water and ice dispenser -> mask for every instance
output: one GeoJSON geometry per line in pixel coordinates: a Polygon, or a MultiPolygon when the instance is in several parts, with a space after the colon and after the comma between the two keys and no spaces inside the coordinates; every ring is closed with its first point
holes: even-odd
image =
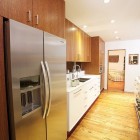
{"type": "Polygon", "coordinates": [[[40,83],[40,76],[34,76],[30,77],[22,78],[20,80],[20,87],[21,99],[22,115],[23,116],[34,111],[36,109],[40,107],[41,107],[41,91],[40,86],[41,88],[40,83]]]}

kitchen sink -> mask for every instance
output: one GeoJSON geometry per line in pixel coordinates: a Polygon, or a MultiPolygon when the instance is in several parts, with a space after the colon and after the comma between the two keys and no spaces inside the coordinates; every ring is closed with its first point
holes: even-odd
{"type": "Polygon", "coordinates": [[[87,82],[85,81],[90,80],[90,78],[79,78],[79,82],[87,82]]]}

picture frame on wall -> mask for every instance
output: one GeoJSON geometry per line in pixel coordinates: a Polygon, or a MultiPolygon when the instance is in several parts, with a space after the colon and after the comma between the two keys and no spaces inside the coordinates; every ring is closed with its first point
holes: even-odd
{"type": "Polygon", "coordinates": [[[132,65],[137,65],[138,64],[139,54],[129,54],[129,64],[132,65]]]}

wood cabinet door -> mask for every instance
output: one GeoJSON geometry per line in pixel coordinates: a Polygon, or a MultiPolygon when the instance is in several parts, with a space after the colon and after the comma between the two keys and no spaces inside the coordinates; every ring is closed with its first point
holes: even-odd
{"type": "Polygon", "coordinates": [[[65,23],[65,35],[67,43],[67,61],[78,62],[90,62],[91,60],[91,37],[89,36],[76,26],[68,20],[66,18],[65,23]]]}
{"type": "Polygon", "coordinates": [[[66,45],[67,46],[66,50],[66,54],[67,58],[66,56],[67,61],[74,61],[74,29],[76,28],[74,28],[72,23],[66,19],[65,22],[65,31],[66,45]]]}
{"type": "Polygon", "coordinates": [[[84,58],[85,56],[84,61],[86,62],[90,62],[91,60],[91,40],[90,36],[88,36],[85,32],[84,35],[84,58]]]}
{"type": "Polygon", "coordinates": [[[99,65],[105,66],[104,65],[104,58],[105,60],[104,56],[105,58],[104,54],[105,50],[105,45],[104,41],[100,38],[99,39],[99,65]]]}
{"type": "Polygon", "coordinates": [[[26,24],[33,26],[32,25],[32,0],[9,0],[10,7],[9,8],[10,13],[9,14],[9,18],[10,18],[23,23],[26,24]]]}
{"type": "Polygon", "coordinates": [[[85,49],[84,42],[84,35],[85,33],[81,30],[80,29],[79,42],[79,46],[80,60],[81,62],[85,62],[85,50],[84,47],[85,49]]]}
{"type": "Polygon", "coordinates": [[[91,62],[91,38],[92,37],[88,36],[88,53],[87,57],[88,57],[87,61],[90,62],[91,62]]]}
{"type": "Polygon", "coordinates": [[[35,27],[42,30],[45,30],[45,25],[46,27],[45,21],[45,17],[46,19],[45,14],[45,12],[47,8],[47,4],[48,0],[33,0],[33,27],[35,27]]]}
{"type": "Polygon", "coordinates": [[[9,0],[0,0],[0,16],[6,17],[9,18],[9,0]]]}
{"type": "Polygon", "coordinates": [[[76,49],[75,54],[75,61],[78,62],[84,62],[84,44],[83,46],[84,40],[83,42],[84,38],[84,34],[83,31],[81,31],[78,27],[75,33],[75,51],[76,49]]]}
{"type": "Polygon", "coordinates": [[[49,33],[53,34],[62,38],[64,38],[64,31],[65,15],[65,4],[64,0],[46,0],[47,6],[46,4],[45,15],[45,28],[44,26],[45,31],[49,32],[49,33]]]}
{"type": "Polygon", "coordinates": [[[88,35],[84,33],[84,59],[86,63],[88,59],[88,35]]]}

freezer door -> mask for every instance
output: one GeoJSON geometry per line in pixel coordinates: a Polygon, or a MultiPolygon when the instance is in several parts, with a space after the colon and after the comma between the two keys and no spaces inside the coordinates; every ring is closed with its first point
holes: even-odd
{"type": "Polygon", "coordinates": [[[67,107],[66,92],[66,44],[65,40],[52,35],[47,33],[44,33],[44,52],[45,64],[48,65],[48,69],[46,66],[46,68],[48,72],[48,76],[50,72],[50,80],[49,78],[50,86],[50,93],[49,98],[50,96],[49,106],[46,118],[47,124],[47,140],[66,140],[67,125],[67,121],[66,119],[67,117],[66,112],[67,107]]]}
{"type": "Polygon", "coordinates": [[[11,136],[11,140],[46,140],[46,121],[42,118],[43,110],[43,103],[42,96],[46,96],[43,93],[43,79],[41,75],[42,71],[41,66],[41,62],[43,59],[43,32],[34,28],[28,26],[12,20],[5,21],[5,43],[6,57],[7,85],[7,90],[9,109],[10,128],[11,136]]]}

